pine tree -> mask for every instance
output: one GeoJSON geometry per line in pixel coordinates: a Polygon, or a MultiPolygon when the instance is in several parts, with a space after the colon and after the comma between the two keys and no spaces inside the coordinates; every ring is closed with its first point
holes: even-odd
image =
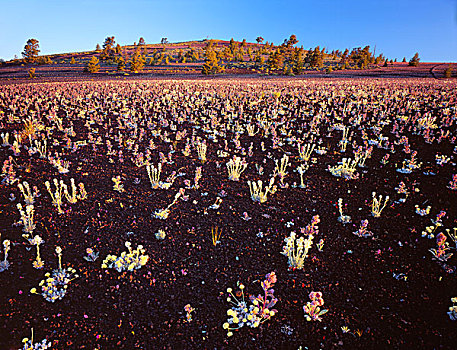
{"type": "Polygon", "coordinates": [[[37,76],[35,74],[36,70],[35,68],[31,68],[28,72],[29,78],[31,79],[33,79],[37,76]]]}
{"type": "Polygon", "coordinates": [[[210,49],[206,51],[206,58],[205,62],[202,67],[202,73],[206,75],[215,74],[220,73],[224,71],[224,67],[220,65],[215,51],[211,49],[210,49]]]}
{"type": "Polygon", "coordinates": [[[36,39],[29,39],[26,44],[22,53],[22,55],[26,61],[30,63],[34,63],[37,59],[39,52],[40,52],[39,47],[39,41],[36,39]]]}
{"type": "Polygon", "coordinates": [[[130,70],[135,73],[137,73],[141,71],[144,67],[145,63],[145,59],[144,58],[141,54],[139,49],[137,49],[134,54],[131,61],[131,65],[130,70]]]}
{"type": "Polygon", "coordinates": [[[404,63],[406,63],[406,58],[404,57],[402,61],[404,63]]]}
{"type": "Polygon", "coordinates": [[[121,57],[123,56],[119,57],[118,61],[117,70],[119,72],[123,72],[125,69],[125,61],[123,57],[121,57]]]}
{"type": "Polygon", "coordinates": [[[409,62],[409,66],[418,66],[419,64],[420,59],[419,57],[419,53],[418,55],[417,51],[413,57],[409,62]]]}
{"type": "Polygon", "coordinates": [[[75,57],[72,57],[70,63],[71,64],[73,65],[77,63],[76,62],[74,58],[75,57]]]}
{"type": "Polygon", "coordinates": [[[101,52],[101,48],[99,44],[97,43],[95,51],[97,52],[101,52]]]}
{"type": "Polygon", "coordinates": [[[284,57],[282,53],[279,49],[278,49],[271,54],[270,55],[268,60],[268,64],[271,69],[275,69],[278,70],[283,68],[284,62],[284,57]]]}
{"type": "Polygon", "coordinates": [[[90,73],[95,73],[99,71],[100,69],[99,59],[98,59],[94,56],[93,55],[91,59],[88,63],[86,67],[86,71],[87,71],[90,73]]]}

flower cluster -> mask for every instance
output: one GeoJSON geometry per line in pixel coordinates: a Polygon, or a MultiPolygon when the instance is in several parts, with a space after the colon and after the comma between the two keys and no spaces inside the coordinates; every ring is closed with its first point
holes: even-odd
{"type": "Polygon", "coordinates": [[[36,288],[33,288],[29,291],[33,294],[38,294],[43,296],[46,300],[50,302],[54,302],[57,300],[61,300],[65,295],[67,291],[68,285],[71,281],[79,276],[75,274],[76,270],[70,267],[65,269],[56,269],[51,272],[53,273],[46,273],[45,275],[46,279],[42,280],[39,284],[41,288],[41,293],[38,293],[36,288]]]}
{"type": "Polygon", "coordinates": [[[99,256],[99,252],[95,252],[92,248],[88,248],[87,247],[86,252],[88,255],[83,257],[86,261],[93,262],[95,262],[99,256]]]}
{"type": "Polygon", "coordinates": [[[226,300],[234,305],[227,311],[228,318],[227,322],[223,324],[223,328],[227,330],[227,336],[229,337],[233,335],[232,331],[241,328],[246,325],[252,328],[257,328],[264,322],[268,320],[276,314],[278,310],[272,309],[278,301],[274,296],[274,291],[272,288],[278,279],[273,271],[266,275],[265,279],[261,284],[262,288],[264,292],[262,296],[260,293],[257,297],[252,295],[249,297],[250,304],[245,300],[243,284],[239,284],[240,292],[233,294],[232,288],[228,288],[227,291],[230,296],[226,300]]]}
{"type": "Polygon", "coordinates": [[[21,350],[45,350],[51,347],[51,342],[48,342],[46,338],[42,340],[42,341],[38,343],[34,343],[33,340],[33,327],[32,329],[32,336],[30,340],[28,338],[24,338],[22,341],[23,345],[24,344],[21,350]]]}
{"type": "Polygon", "coordinates": [[[146,264],[149,258],[148,255],[144,255],[145,251],[142,245],[138,245],[137,249],[131,249],[131,243],[127,241],[124,245],[128,248],[128,252],[123,251],[119,257],[109,254],[106,258],[102,263],[102,268],[115,268],[118,272],[127,271],[131,271],[135,269],[139,269],[146,264]]]}
{"type": "Polygon", "coordinates": [[[186,312],[186,320],[187,322],[191,322],[192,320],[192,315],[191,315],[195,310],[196,309],[190,306],[192,305],[188,304],[184,307],[184,311],[186,312]]]}
{"type": "Polygon", "coordinates": [[[443,233],[439,233],[436,238],[437,249],[433,248],[429,249],[429,251],[433,254],[434,258],[440,261],[444,262],[448,260],[453,254],[454,253],[446,253],[450,248],[449,249],[449,244],[446,242],[447,238],[443,233]]]}
{"type": "Polygon", "coordinates": [[[453,297],[452,299],[451,297],[451,303],[452,301],[453,305],[452,307],[449,307],[449,311],[447,313],[451,320],[453,321],[457,320],[457,305],[455,305],[457,302],[457,297],[453,297]]]}
{"type": "Polygon", "coordinates": [[[362,219],[361,224],[360,228],[357,231],[353,232],[356,235],[360,237],[370,237],[374,234],[372,232],[367,229],[368,224],[368,220],[363,220],[362,219]]]}
{"type": "Polygon", "coordinates": [[[321,310],[321,308],[320,307],[324,305],[324,301],[322,297],[322,293],[320,292],[312,292],[308,295],[312,302],[307,302],[307,304],[303,306],[303,309],[305,313],[305,319],[308,321],[322,321],[322,318],[319,316],[321,316],[329,311],[327,309],[321,310]]]}
{"type": "Polygon", "coordinates": [[[308,254],[309,249],[312,247],[314,237],[318,234],[318,228],[317,224],[320,222],[319,215],[314,215],[311,222],[305,229],[301,229],[301,233],[307,236],[307,238],[304,237],[296,238],[295,230],[291,232],[290,236],[284,239],[285,244],[281,253],[282,254],[288,257],[289,269],[303,269],[304,265],[304,261],[308,254]]]}

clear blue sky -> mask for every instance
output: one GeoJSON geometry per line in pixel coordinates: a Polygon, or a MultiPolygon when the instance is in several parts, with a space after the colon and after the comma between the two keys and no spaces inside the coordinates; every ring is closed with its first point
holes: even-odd
{"type": "Polygon", "coordinates": [[[0,58],[11,59],[17,54],[19,58],[28,38],[37,38],[40,43],[41,54],[92,50],[108,36],[114,36],[121,45],[134,43],[142,36],[149,43],[158,43],[162,37],[167,37],[170,42],[184,41],[204,38],[246,40],[253,43],[258,35],[277,45],[294,33],[305,49],[319,45],[330,50],[350,48],[368,45],[376,48],[376,53],[384,53],[388,58],[409,59],[418,51],[422,61],[447,62],[457,62],[457,0],[317,0],[313,1],[249,0],[224,0],[220,1],[194,0],[85,0],[81,1],[53,0],[0,0],[0,58]]]}

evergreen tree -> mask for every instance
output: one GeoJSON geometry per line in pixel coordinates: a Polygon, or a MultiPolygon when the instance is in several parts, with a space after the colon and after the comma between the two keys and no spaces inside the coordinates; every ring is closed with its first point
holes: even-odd
{"type": "Polygon", "coordinates": [[[98,59],[94,56],[93,55],[91,59],[88,63],[86,67],[86,71],[87,71],[90,73],[95,73],[99,71],[100,69],[99,59],[98,59]]]}
{"type": "Polygon", "coordinates": [[[409,62],[409,66],[418,66],[419,64],[420,59],[419,57],[419,53],[418,55],[417,51],[413,57],[409,62]]]}
{"type": "Polygon", "coordinates": [[[388,67],[388,60],[386,57],[383,67],[388,67]]]}
{"type": "Polygon", "coordinates": [[[256,42],[259,44],[261,44],[264,40],[264,38],[260,36],[256,38],[256,42]]]}
{"type": "Polygon", "coordinates": [[[115,43],[115,37],[113,36],[106,38],[103,45],[103,50],[101,55],[99,56],[103,59],[112,59],[114,56],[114,51],[113,47],[115,43]]]}
{"type": "Polygon", "coordinates": [[[101,52],[101,48],[99,44],[97,43],[95,51],[97,52],[101,52]]]}
{"type": "Polygon", "coordinates": [[[27,63],[34,63],[37,59],[39,52],[40,52],[39,47],[39,41],[36,39],[29,39],[26,44],[22,53],[22,55],[27,63]]]}
{"type": "Polygon", "coordinates": [[[402,61],[404,63],[406,63],[406,58],[404,57],[402,61]]]}
{"type": "Polygon", "coordinates": [[[117,71],[119,72],[123,72],[125,69],[125,61],[123,57],[121,55],[118,60],[117,71]]]}
{"type": "Polygon", "coordinates": [[[136,49],[131,61],[131,65],[130,70],[135,73],[137,73],[141,71],[144,67],[145,63],[145,59],[144,58],[141,54],[139,49],[136,49]]]}
{"type": "Polygon", "coordinates": [[[30,79],[33,79],[37,76],[35,75],[36,69],[34,68],[30,68],[30,71],[29,69],[28,74],[30,79]]]}
{"type": "Polygon", "coordinates": [[[73,65],[77,63],[76,62],[74,58],[75,57],[72,57],[70,63],[71,64],[73,65]]]}
{"type": "Polygon", "coordinates": [[[445,70],[444,74],[445,78],[451,78],[452,76],[452,74],[453,70],[451,66],[449,65],[447,69],[445,70]]]}
{"type": "Polygon", "coordinates": [[[143,37],[140,37],[138,44],[139,45],[145,45],[145,41],[143,37]]]}
{"type": "Polygon", "coordinates": [[[275,69],[278,70],[283,68],[284,62],[284,57],[280,49],[278,49],[273,52],[273,53],[269,55],[268,64],[271,69],[275,69]]]}
{"type": "Polygon", "coordinates": [[[215,51],[211,49],[210,49],[206,51],[206,58],[205,62],[202,67],[202,73],[206,75],[215,74],[220,73],[224,71],[224,67],[220,65],[215,51]]]}

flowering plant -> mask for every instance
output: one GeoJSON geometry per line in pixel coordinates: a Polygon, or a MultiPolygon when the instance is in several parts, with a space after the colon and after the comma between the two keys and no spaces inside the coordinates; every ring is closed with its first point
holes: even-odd
{"type": "Polygon", "coordinates": [[[149,258],[148,255],[144,255],[145,251],[142,245],[138,245],[137,249],[131,249],[131,243],[127,241],[124,245],[128,248],[128,252],[122,252],[119,257],[109,254],[106,258],[102,263],[102,268],[115,268],[118,272],[127,271],[131,271],[135,269],[139,269],[146,264],[149,258]]]}
{"type": "Polygon", "coordinates": [[[257,296],[251,295],[249,299],[251,302],[249,306],[244,295],[244,285],[239,283],[240,292],[233,294],[231,287],[226,290],[229,294],[227,301],[234,305],[227,311],[228,318],[227,322],[223,324],[223,328],[227,330],[227,336],[229,337],[233,335],[232,331],[241,328],[246,325],[252,328],[256,328],[276,314],[278,310],[272,309],[278,301],[274,294],[273,286],[276,282],[277,278],[274,271],[266,275],[265,279],[261,284],[264,293],[257,296]]]}
{"type": "Polygon", "coordinates": [[[324,303],[321,292],[312,292],[308,295],[312,302],[307,302],[307,304],[303,306],[303,309],[305,313],[305,319],[308,321],[322,321],[322,320],[321,316],[329,311],[327,309],[323,310],[320,308],[324,303]]]}

